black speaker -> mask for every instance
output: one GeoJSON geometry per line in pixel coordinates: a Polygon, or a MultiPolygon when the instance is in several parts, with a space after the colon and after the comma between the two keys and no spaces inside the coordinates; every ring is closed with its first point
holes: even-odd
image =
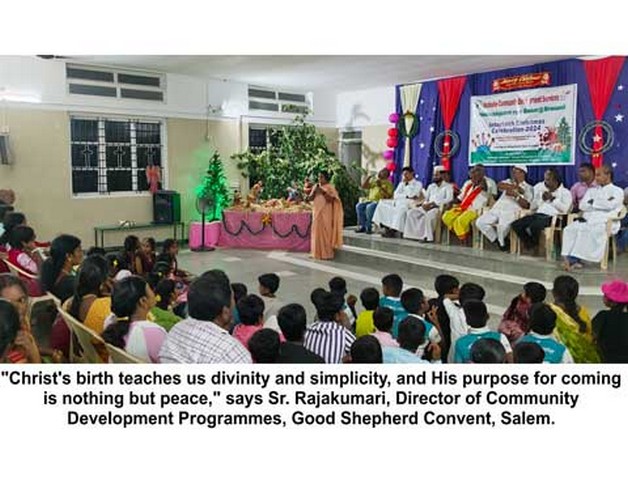
{"type": "Polygon", "coordinates": [[[175,191],[164,191],[157,191],[153,196],[153,223],[158,224],[172,224],[176,222],[180,222],[181,216],[181,207],[180,194],[175,191]]]}

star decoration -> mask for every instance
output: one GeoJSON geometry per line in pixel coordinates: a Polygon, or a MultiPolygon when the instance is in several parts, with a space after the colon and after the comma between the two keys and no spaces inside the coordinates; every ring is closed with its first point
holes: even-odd
{"type": "Polygon", "coordinates": [[[423,104],[424,102],[424,101],[422,98],[420,101],[420,104],[423,104]]]}
{"type": "Polygon", "coordinates": [[[602,140],[602,136],[601,138],[600,136],[596,134],[597,135],[593,136],[593,141],[596,142],[596,143],[601,141],[602,140]]]}
{"type": "Polygon", "coordinates": [[[423,117],[419,117],[419,120],[422,121],[423,119],[423,117]]]}
{"type": "Polygon", "coordinates": [[[612,168],[616,168],[617,166],[617,164],[618,163],[614,162],[611,164],[612,168]]]}
{"type": "Polygon", "coordinates": [[[449,142],[444,142],[443,146],[445,147],[449,147],[450,146],[449,142]]]}
{"type": "Polygon", "coordinates": [[[420,143],[419,146],[422,150],[425,146],[425,145],[424,143],[420,143]]]}
{"type": "Polygon", "coordinates": [[[431,127],[430,128],[430,132],[434,132],[434,130],[435,130],[433,126],[431,127]]]}
{"type": "Polygon", "coordinates": [[[619,85],[617,88],[618,91],[623,91],[624,87],[623,85],[619,85]]]}
{"type": "Polygon", "coordinates": [[[615,115],[615,122],[623,122],[624,116],[623,114],[619,114],[615,115]]]}
{"type": "Polygon", "coordinates": [[[436,107],[432,107],[434,108],[431,110],[436,111],[436,107]]]}

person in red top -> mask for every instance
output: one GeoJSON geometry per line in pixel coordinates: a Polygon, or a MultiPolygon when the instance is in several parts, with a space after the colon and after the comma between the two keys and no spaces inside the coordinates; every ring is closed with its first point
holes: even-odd
{"type": "Polygon", "coordinates": [[[10,249],[8,253],[8,259],[11,264],[32,275],[37,275],[39,271],[39,265],[33,253],[36,247],[35,242],[35,232],[31,227],[25,226],[16,226],[11,232],[9,240],[10,249]]]}

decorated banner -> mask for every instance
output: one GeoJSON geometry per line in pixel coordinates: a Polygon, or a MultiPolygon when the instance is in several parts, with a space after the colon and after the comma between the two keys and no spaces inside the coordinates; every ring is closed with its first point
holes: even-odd
{"type": "Polygon", "coordinates": [[[524,164],[531,165],[573,165],[575,157],[575,137],[577,84],[571,84],[558,87],[527,90],[484,96],[471,96],[469,164],[502,165],[524,164]]]}
{"type": "Polygon", "coordinates": [[[548,86],[550,85],[550,72],[539,72],[537,73],[531,73],[497,79],[493,81],[492,86],[493,92],[501,92],[525,88],[548,86]]]}

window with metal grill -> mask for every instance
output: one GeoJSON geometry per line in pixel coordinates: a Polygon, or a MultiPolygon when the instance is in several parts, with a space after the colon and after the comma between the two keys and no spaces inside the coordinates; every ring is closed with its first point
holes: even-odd
{"type": "Polygon", "coordinates": [[[127,119],[114,119],[70,117],[71,141],[72,191],[74,195],[89,194],[107,195],[114,192],[142,193],[148,190],[147,167],[158,166],[163,182],[163,163],[162,122],[127,119]]]}

